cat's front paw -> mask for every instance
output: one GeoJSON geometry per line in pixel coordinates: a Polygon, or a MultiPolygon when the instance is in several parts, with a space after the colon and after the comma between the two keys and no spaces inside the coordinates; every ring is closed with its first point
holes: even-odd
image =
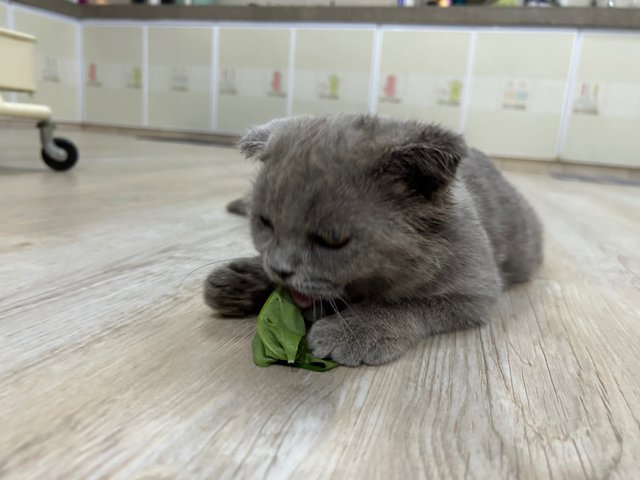
{"type": "Polygon", "coordinates": [[[307,337],[308,345],[315,356],[321,358],[330,358],[345,366],[357,366],[362,364],[375,365],[383,364],[398,358],[408,349],[407,343],[401,340],[376,329],[374,322],[364,323],[361,318],[357,318],[346,312],[317,320],[312,326],[307,337]]]}
{"type": "Polygon", "coordinates": [[[274,287],[262,268],[260,260],[256,258],[238,259],[223,267],[213,270],[206,279],[204,287],[204,297],[206,304],[224,316],[231,317],[242,317],[257,314],[274,287]]]}

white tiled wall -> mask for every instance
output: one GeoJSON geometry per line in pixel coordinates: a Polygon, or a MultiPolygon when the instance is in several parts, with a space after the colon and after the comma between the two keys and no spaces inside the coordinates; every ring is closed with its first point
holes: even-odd
{"type": "Polygon", "coordinates": [[[83,101],[85,122],[228,133],[238,133],[255,124],[290,114],[348,111],[368,112],[438,123],[465,133],[470,144],[492,155],[605,164],[640,166],[640,61],[640,33],[596,33],[574,31],[352,26],[180,24],[170,25],[107,22],[82,24],[82,49],[74,22],[32,9],[9,7],[0,0],[0,25],[6,25],[8,8],[13,8],[16,28],[38,36],[38,92],[33,100],[20,94],[19,99],[52,105],[57,119],[80,120],[78,98],[83,101]]]}

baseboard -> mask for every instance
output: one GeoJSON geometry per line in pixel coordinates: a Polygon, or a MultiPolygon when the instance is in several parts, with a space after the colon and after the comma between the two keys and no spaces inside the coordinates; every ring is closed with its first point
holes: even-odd
{"type": "Polygon", "coordinates": [[[561,176],[575,176],[588,177],[597,180],[602,180],[613,179],[627,181],[640,181],[640,168],[605,165],[596,165],[562,161],[562,160],[545,161],[524,159],[506,158],[493,158],[494,163],[503,171],[507,171],[532,173],[561,176]]]}
{"type": "MultiPolygon", "coordinates": [[[[136,137],[144,139],[150,139],[170,141],[202,143],[231,146],[235,145],[239,138],[238,136],[203,132],[181,131],[139,127],[135,127],[82,123],[67,121],[55,121],[59,130],[74,131],[83,131],[95,133],[124,135],[136,137]]],[[[0,128],[35,129],[35,123],[31,120],[13,119],[0,119],[0,128]]]]}
{"type": "Polygon", "coordinates": [[[230,146],[235,145],[239,138],[238,136],[203,132],[180,131],[163,129],[101,125],[86,123],[80,126],[83,131],[124,135],[130,135],[145,139],[150,139],[182,142],[205,143],[230,146]]]}
{"type": "MultiPolygon", "coordinates": [[[[640,181],[640,167],[626,167],[618,166],[585,164],[560,160],[542,160],[493,157],[493,161],[501,170],[552,175],[571,175],[588,177],[598,180],[614,179],[626,181],[640,181]]],[[[238,140],[239,136],[201,132],[178,131],[152,128],[117,126],[62,121],[57,122],[58,128],[70,131],[84,131],[96,133],[112,134],[132,136],[144,139],[181,142],[202,143],[229,146],[235,145],[238,140]]],[[[35,128],[33,121],[19,119],[0,119],[0,128],[35,128]]]]}

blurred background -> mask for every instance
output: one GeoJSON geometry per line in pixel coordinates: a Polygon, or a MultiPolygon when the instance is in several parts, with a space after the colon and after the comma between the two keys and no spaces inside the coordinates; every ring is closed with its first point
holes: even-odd
{"type": "Polygon", "coordinates": [[[636,167],[640,164],[640,61],[640,31],[628,29],[640,13],[640,8],[620,8],[617,0],[608,7],[570,7],[526,8],[490,6],[403,6],[392,0],[286,0],[255,0],[254,4],[289,5],[277,7],[249,7],[247,1],[186,2],[194,5],[136,5],[123,1],[101,1],[102,6],[77,6],[63,0],[0,2],[0,25],[36,36],[36,94],[14,94],[15,100],[50,105],[58,122],[237,136],[251,125],[286,115],[346,111],[368,112],[441,123],[468,136],[469,143],[497,157],[636,167]]]}

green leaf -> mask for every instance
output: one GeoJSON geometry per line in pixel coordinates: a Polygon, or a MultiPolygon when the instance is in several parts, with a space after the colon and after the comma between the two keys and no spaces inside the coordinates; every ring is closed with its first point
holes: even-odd
{"type": "Polygon", "coordinates": [[[324,371],[334,368],[339,364],[330,360],[316,358],[310,352],[305,340],[306,330],[302,314],[286,289],[279,286],[269,297],[258,316],[257,323],[257,330],[252,343],[254,364],[265,367],[275,363],[286,364],[290,366],[316,371],[324,371]]]}

